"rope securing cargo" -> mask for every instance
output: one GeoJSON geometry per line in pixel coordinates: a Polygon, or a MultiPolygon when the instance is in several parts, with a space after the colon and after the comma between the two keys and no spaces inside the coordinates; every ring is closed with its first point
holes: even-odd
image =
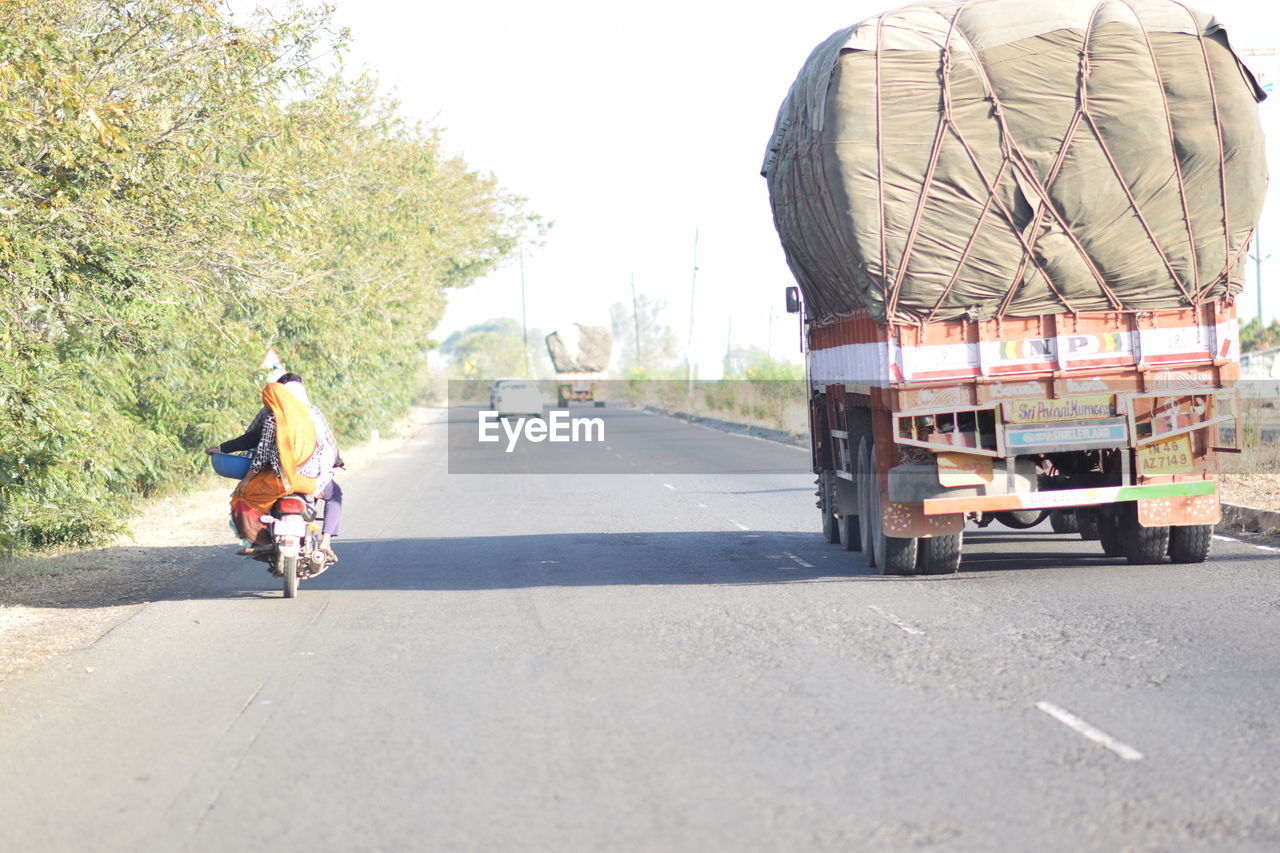
{"type": "Polygon", "coordinates": [[[1023,0],[943,0],[908,5],[839,31],[814,49],[781,108],[764,164],[776,226],[811,320],[822,324],[867,308],[876,321],[915,325],[962,317],[984,319],[1088,311],[1143,311],[1229,300],[1243,288],[1243,258],[1260,213],[1267,178],[1257,104],[1265,95],[1235,54],[1219,20],[1171,0],[1064,0],[1049,6],[1023,0]]]}

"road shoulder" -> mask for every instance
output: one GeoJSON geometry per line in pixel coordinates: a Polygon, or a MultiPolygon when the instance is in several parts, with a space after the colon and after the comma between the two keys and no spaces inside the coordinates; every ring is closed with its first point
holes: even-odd
{"type": "MultiPolygon", "coordinates": [[[[204,565],[223,558],[218,546],[231,550],[237,541],[228,523],[227,504],[231,483],[211,476],[199,490],[148,502],[127,525],[134,535],[121,537],[108,546],[20,560],[21,566],[0,564],[0,683],[30,670],[53,657],[89,646],[162,594],[164,590],[204,565]]],[[[355,473],[400,448],[438,415],[439,408],[416,407],[393,427],[390,437],[343,450],[348,475],[355,473]]]]}

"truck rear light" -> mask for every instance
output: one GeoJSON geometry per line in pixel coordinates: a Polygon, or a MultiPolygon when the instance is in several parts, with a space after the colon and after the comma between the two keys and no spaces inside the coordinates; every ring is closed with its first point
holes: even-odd
{"type": "Polygon", "coordinates": [[[277,508],[280,513],[285,514],[302,514],[305,510],[305,502],[302,498],[296,497],[286,497],[280,499],[277,503],[277,508]]]}

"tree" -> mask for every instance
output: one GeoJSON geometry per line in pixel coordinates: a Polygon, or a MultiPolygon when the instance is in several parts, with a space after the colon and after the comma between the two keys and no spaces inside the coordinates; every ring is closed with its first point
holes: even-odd
{"type": "Polygon", "coordinates": [[[675,331],[661,320],[666,306],[663,302],[639,293],[632,307],[619,302],[611,305],[610,316],[615,351],[620,368],[627,375],[653,377],[672,370],[678,365],[679,344],[675,331]],[[637,328],[639,337],[637,346],[637,328]]]}
{"type": "Polygon", "coordinates": [[[455,378],[490,380],[505,376],[526,376],[526,365],[532,374],[529,378],[548,378],[554,375],[544,344],[544,336],[541,330],[534,328],[528,330],[528,351],[524,345],[524,333],[520,323],[512,318],[500,317],[487,320],[451,334],[441,346],[441,352],[451,359],[450,374],[455,378]]]}
{"type": "Polygon", "coordinates": [[[1241,352],[1246,353],[1280,346],[1280,320],[1274,320],[1264,328],[1259,317],[1255,317],[1242,325],[1240,330],[1241,352]]]}
{"type": "Polygon", "coordinates": [[[297,6],[235,24],[212,0],[44,0],[0,4],[0,544],[88,543],[112,531],[138,499],[181,486],[207,464],[200,449],[233,433],[257,407],[257,362],[268,343],[303,377],[341,435],[355,437],[387,422],[408,406],[450,289],[468,285],[508,257],[541,224],[495,182],[445,153],[437,129],[404,120],[370,76],[348,79],[319,67],[315,57],[344,49],[348,36],[333,26],[328,9],[297,6]]]}
{"type": "Polygon", "coordinates": [[[804,379],[804,366],[797,363],[776,359],[769,355],[767,351],[757,346],[743,348],[736,348],[729,353],[726,359],[724,379],[741,379],[761,381],[792,381],[804,379]]]}

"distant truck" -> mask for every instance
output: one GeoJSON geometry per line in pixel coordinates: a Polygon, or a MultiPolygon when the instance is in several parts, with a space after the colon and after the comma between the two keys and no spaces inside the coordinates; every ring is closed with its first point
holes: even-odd
{"type": "Polygon", "coordinates": [[[546,336],[547,349],[554,367],[558,406],[566,407],[575,402],[589,403],[602,408],[605,404],[604,392],[608,366],[611,357],[612,339],[608,330],[598,326],[588,326],[574,323],[563,330],[554,331],[546,336]]]}
{"type": "Polygon", "coordinates": [[[824,535],[888,575],[950,573],[959,569],[966,519],[1028,527],[1049,516],[1055,530],[1100,540],[1105,554],[1139,564],[1206,560],[1220,512],[1217,478],[1221,428],[1234,423],[1239,351],[1235,300],[1243,285],[1243,262],[1260,214],[1266,176],[1257,104],[1265,96],[1215,18],[1166,0],[1141,0],[1121,5],[1068,2],[1046,7],[1018,0],[908,5],[836,33],[813,51],[781,108],[763,165],[778,233],[798,287],[787,288],[788,311],[803,313],[813,466],[824,535]]]}

